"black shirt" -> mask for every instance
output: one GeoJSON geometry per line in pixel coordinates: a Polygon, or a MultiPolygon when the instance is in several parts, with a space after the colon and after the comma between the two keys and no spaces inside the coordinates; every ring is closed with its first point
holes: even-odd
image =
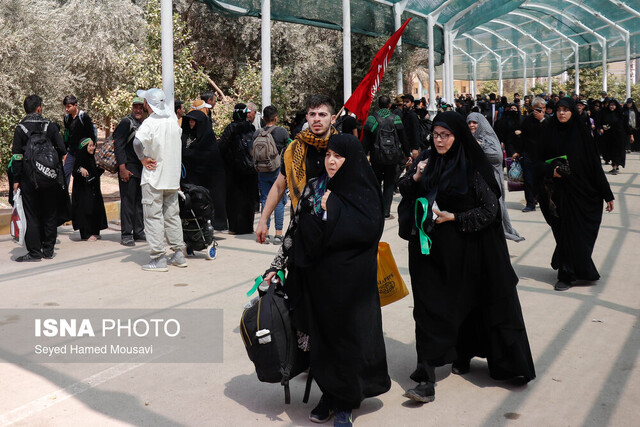
{"type": "Polygon", "coordinates": [[[83,111],[79,111],[78,115],[73,119],[68,113],[64,117],[64,125],[68,133],[68,138],[65,144],[68,152],[74,155],[78,150],[79,143],[86,138],[91,138],[95,144],[97,141],[91,117],[83,111]]]}

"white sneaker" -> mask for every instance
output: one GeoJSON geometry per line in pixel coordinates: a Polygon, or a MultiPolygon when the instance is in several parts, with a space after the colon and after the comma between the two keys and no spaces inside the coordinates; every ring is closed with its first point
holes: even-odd
{"type": "Polygon", "coordinates": [[[183,268],[187,267],[187,264],[185,256],[183,252],[184,251],[179,250],[175,251],[171,258],[170,257],[169,263],[174,266],[181,268],[183,268]]]}
{"type": "Polygon", "coordinates": [[[142,266],[142,270],[146,271],[167,272],[168,270],[166,257],[164,255],[160,257],[153,259],[147,264],[142,266]]]}

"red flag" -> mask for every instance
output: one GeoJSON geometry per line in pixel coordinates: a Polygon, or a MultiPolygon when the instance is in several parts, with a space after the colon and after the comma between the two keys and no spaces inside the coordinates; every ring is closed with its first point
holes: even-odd
{"type": "Polygon", "coordinates": [[[371,103],[374,98],[386,69],[388,63],[404,30],[411,19],[410,17],[389,39],[382,48],[378,51],[371,64],[369,71],[344,105],[347,109],[355,114],[357,118],[366,121],[371,103]]]}

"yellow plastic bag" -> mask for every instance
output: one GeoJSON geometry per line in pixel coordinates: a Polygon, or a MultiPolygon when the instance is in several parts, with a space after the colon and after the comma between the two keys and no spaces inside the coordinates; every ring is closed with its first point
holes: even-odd
{"type": "Polygon", "coordinates": [[[388,243],[384,242],[379,242],[378,249],[378,259],[377,280],[381,306],[387,305],[403,298],[409,294],[409,292],[403,279],[400,274],[388,243]]]}

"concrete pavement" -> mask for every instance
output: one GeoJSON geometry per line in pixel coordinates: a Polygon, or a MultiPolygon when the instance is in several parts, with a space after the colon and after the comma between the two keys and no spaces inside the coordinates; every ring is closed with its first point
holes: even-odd
{"type": "MultiPolygon", "coordinates": [[[[105,231],[100,242],[82,242],[70,226],[60,227],[55,259],[22,265],[11,260],[25,252],[5,236],[0,236],[0,264],[1,308],[40,308],[63,309],[126,308],[166,310],[172,308],[223,308],[223,362],[194,364],[144,363],[88,363],[28,364],[9,342],[0,342],[0,424],[26,426],[100,425],[195,426],[311,425],[307,415],[321,395],[317,386],[313,387],[309,405],[302,404],[305,374],[292,381],[292,403],[286,406],[281,385],[259,383],[239,335],[238,323],[253,279],[267,268],[277,250],[276,246],[256,244],[254,236],[219,235],[218,259],[206,262],[203,255],[188,259],[188,269],[171,268],[168,273],[144,273],[139,267],[148,260],[146,243],[129,249],[120,245],[117,225],[105,231]]],[[[638,426],[640,391],[639,353],[640,349],[640,155],[632,153],[620,175],[608,177],[616,198],[615,212],[604,215],[593,257],[602,277],[600,281],[557,293],[553,290],[556,274],[549,266],[554,240],[540,212],[521,213],[523,193],[509,193],[506,200],[514,227],[527,239],[520,243],[508,242],[513,265],[520,278],[519,292],[538,377],[526,386],[490,380],[484,359],[473,359],[470,373],[464,376],[450,375],[450,365],[437,369],[436,401],[419,407],[402,397],[403,390],[414,384],[408,377],[415,365],[411,296],[382,309],[392,389],[384,395],[366,400],[354,414],[355,425],[519,426],[638,426]]],[[[383,240],[389,242],[404,279],[409,284],[406,243],[397,237],[397,221],[387,221],[383,240]]],[[[0,317],[0,328],[12,320],[0,317]]]]}

